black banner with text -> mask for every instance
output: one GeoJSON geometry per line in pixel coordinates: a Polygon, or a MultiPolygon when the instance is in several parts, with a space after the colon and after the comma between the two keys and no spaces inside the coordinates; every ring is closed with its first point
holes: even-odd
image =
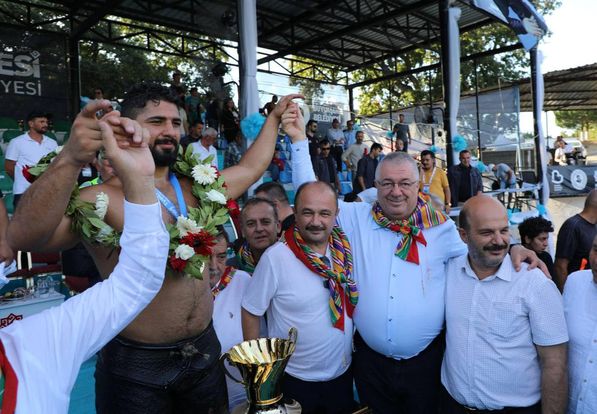
{"type": "Polygon", "coordinates": [[[28,113],[34,110],[45,111],[53,116],[55,120],[65,120],[68,112],[68,97],[69,91],[67,57],[66,50],[66,37],[58,34],[40,33],[4,27],[0,27],[0,116],[18,119],[24,119],[28,113]]]}
{"type": "Polygon", "coordinates": [[[550,197],[567,196],[581,196],[586,194],[593,189],[597,188],[596,184],[597,180],[597,166],[583,166],[572,165],[568,166],[548,166],[548,178],[550,190],[550,197]]]}

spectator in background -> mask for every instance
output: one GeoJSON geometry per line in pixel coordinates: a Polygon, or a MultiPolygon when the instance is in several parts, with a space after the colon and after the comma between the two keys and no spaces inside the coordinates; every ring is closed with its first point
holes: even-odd
{"type": "Polygon", "coordinates": [[[405,123],[404,118],[404,114],[399,114],[399,123],[395,124],[393,130],[396,141],[401,140],[404,144],[404,152],[408,152],[408,146],[411,142],[412,138],[410,132],[409,125],[405,123]]]}
{"type": "Polygon", "coordinates": [[[272,160],[267,170],[270,172],[272,180],[277,182],[279,179],[280,172],[284,170],[285,166],[284,162],[280,156],[280,149],[277,145],[272,160]]]}
{"type": "Polygon", "coordinates": [[[240,133],[240,125],[239,112],[237,108],[235,107],[234,102],[231,98],[227,98],[224,103],[224,108],[222,113],[221,124],[221,129],[228,143],[229,143],[235,140],[237,135],[240,133]]]}
{"type": "Polygon", "coordinates": [[[48,130],[48,119],[47,114],[40,111],[34,111],[29,113],[26,119],[26,123],[28,127],[28,132],[13,139],[9,143],[6,152],[4,167],[7,174],[14,180],[13,187],[13,204],[15,209],[22,194],[26,191],[30,184],[23,175],[22,171],[25,166],[33,166],[38,163],[41,158],[56,149],[58,143],[53,139],[45,135],[48,130]]]}
{"type": "Polygon", "coordinates": [[[271,101],[265,104],[262,110],[264,115],[267,116],[268,116],[275,106],[278,100],[278,99],[277,95],[274,94],[271,99],[271,101]]]}
{"type": "Polygon", "coordinates": [[[235,140],[230,143],[226,149],[225,156],[225,168],[238,164],[241,158],[244,151],[243,150],[242,136],[239,132],[236,137],[235,140]]]}
{"type": "Polygon", "coordinates": [[[342,160],[346,163],[347,167],[352,174],[353,179],[356,179],[357,165],[359,160],[363,157],[367,150],[367,145],[363,143],[364,137],[364,132],[359,130],[356,134],[356,142],[349,147],[342,155],[342,160]]]}
{"type": "Polygon", "coordinates": [[[218,135],[217,131],[213,128],[209,127],[202,132],[201,141],[190,144],[193,149],[194,155],[199,158],[200,162],[201,161],[212,155],[211,165],[218,169],[217,149],[214,146],[218,135]]]}
{"type": "Polygon", "coordinates": [[[405,145],[403,141],[399,139],[397,140],[396,141],[396,152],[407,152],[405,149],[405,145]]]}
{"type": "Polygon", "coordinates": [[[104,93],[102,88],[98,87],[96,88],[94,88],[94,99],[99,100],[105,99],[104,98],[104,93]]]}
{"type": "Polygon", "coordinates": [[[203,122],[199,121],[196,121],[190,125],[189,129],[189,133],[181,139],[180,143],[185,151],[189,144],[198,142],[201,138],[203,132],[204,126],[203,122]]]}
{"type": "Polygon", "coordinates": [[[206,125],[213,128],[218,129],[220,128],[220,117],[221,119],[220,101],[216,98],[212,98],[208,105],[206,109],[205,120],[206,125]]]}
{"type": "Polygon", "coordinates": [[[322,174],[323,178],[320,177],[320,180],[328,182],[336,191],[340,191],[340,185],[338,176],[337,171],[337,166],[334,158],[331,153],[333,147],[328,139],[323,139],[320,143],[320,151],[321,149],[320,157],[323,162],[325,171],[328,174],[322,174]]]}
{"type": "MultiPolygon", "coordinates": [[[[563,166],[569,165],[568,164],[567,158],[565,150],[566,145],[565,141],[561,140],[555,142],[554,162],[558,165],[563,166]]],[[[560,138],[562,137],[557,137],[560,138]]]]}
{"type": "Polygon", "coordinates": [[[449,214],[451,205],[451,195],[447,175],[442,169],[436,166],[436,161],[435,154],[429,150],[422,151],[420,156],[421,160],[421,165],[419,186],[419,190],[425,194],[433,195],[439,198],[441,209],[445,211],[449,214]]]}
{"type": "Polygon", "coordinates": [[[350,146],[356,142],[356,130],[354,130],[354,121],[352,120],[348,120],[346,124],[346,129],[343,131],[345,140],[344,145],[344,150],[348,149],[350,146]]]}
{"type": "Polygon", "coordinates": [[[340,124],[337,118],[334,118],[332,122],[332,128],[329,128],[326,133],[326,137],[331,144],[331,155],[334,159],[337,166],[337,171],[340,172],[342,171],[342,154],[344,150],[344,145],[345,141],[344,132],[339,127],[340,124]]]}
{"type": "Polygon", "coordinates": [[[313,120],[308,120],[306,127],[306,136],[308,141],[309,147],[309,154],[312,159],[317,155],[318,155],[319,141],[320,140],[317,134],[318,125],[317,121],[313,120]]]}
{"type": "Polygon", "coordinates": [[[448,169],[448,179],[451,192],[451,201],[452,205],[465,202],[470,198],[476,195],[481,194],[483,189],[482,184],[482,178],[480,172],[471,165],[471,155],[467,149],[460,151],[459,156],[460,164],[452,166],[448,169]]]}
{"type": "Polygon", "coordinates": [[[275,207],[279,219],[281,223],[281,232],[285,231],[295,223],[294,212],[290,204],[287,193],[284,188],[280,183],[272,182],[267,182],[262,184],[255,189],[255,197],[269,200],[275,207]]]}
{"type": "Polygon", "coordinates": [[[499,184],[499,188],[503,190],[507,188],[510,189],[516,189],[516,176],[514,172],[510,166],[504,163],[499,163],[497,164],[488,164],[488,170],[493,172],[499,184]]]}
{"type": "Polygon", "coordinates": [[[181,72],[177,70],[175,70],[172,75],[172,81],[170,87],[170,88],[174,94],[177,87],[182,87],[181,76],[181,72]]]}
{"type": "Polygon", "coordinates": [[[190,89],[190,95],[185,97],[185,109],[187,113],[188,117],[189,124],[192,125],[201,120],[199,112],[200,99],[197,86],[190,89]]]}
{"type": "Polygon", "coordinates": [[[353,192],[357,193],[374,186],[375,182],[375,175],[378,164],[378,158],[383,149],[380,143],[373,143],[368,155],[361,158],[358,162],[357,172],[353,192]]]}
{"type": "Polygon", "coordinates": [[[552,223],[540,216],[538,217],[531,217],[526,219],[521,223],[519,224],[518,229],[522,245],[528,249],[533,250],[541,260],[545,263],[552,278],[555,278],[556,274],[552,257],[548,252],[549,238],[549,233],[553,233],[554,229],[552,223]]]}
{"type": "Polygon", "coordinates": [[[185,137],[189,132],[189,124],[187,114],[185,110],[185,104],[184,106],[186,89],[182,86],[177,86],[173,88],[177,97],[178,111],[181,122],[179,127],[180,129],[180,136],[185,137]]]}
{"type": "Polygon", "coordinates": [[[563,291],[568,275],[578,270],[584,270],[588,265],[589,255],[594,237],[597,233],[597,189],[593,189],[586,198],[583,210],[578,214],[571,217],[564,222],[558,233],[556,250],[555,271],[556,272],[555,279],[557,286],[563,291]]]}

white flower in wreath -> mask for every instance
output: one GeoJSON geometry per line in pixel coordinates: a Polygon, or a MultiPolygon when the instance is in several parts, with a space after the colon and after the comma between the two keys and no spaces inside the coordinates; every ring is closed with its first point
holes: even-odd
{"type": "Polygon", "coordinates": [[[199,226],[195,220],[183,217],[184,216],[178,216],[176,226],[180,234],[180,237],[184,237],[189,233],[195,233],[199,232],[203,227],[199,226]]]}
{"type": "Polygon", "coordinates": [[[62,151],[63,147],[62,144],[61,146],[57,146],[54,151],[57,155],[62,151]]]}
{"type": "Polygon", "coordinates": [[[96,237],[96,240],[100,243],[106,243],[110,242],[110,240],[114,235],[114,231],[110,226],[106,225],[106,226],[101,228],[96,237]]]}
{"type": "Polygon", "coordinates": [[[109,201],[109,197],[106,193],[102,192],[101,192],[96,195],[95,210],[95,212],[99,218],[103,220],[107,212],[109,201]]]}
{"type": "Polygon", "coordinates": [[[211,165],[199,164],[192,168],[192,175],[194,180],[198,183],[202,185],[208,185],[214,183],[216,179],[216,171],[211,165]]]}
{"type": "Polygon", "coordinates": [[[222,193],[217,191],[217,190],[212,189],[206,193],[206,196],[210,201],[225,205],[226,203],[226,197],[222,193]]]}
{"type": "Polygon", "coordinates": [[[191,258],[195,253],[194,249],[190,246],[185,244],[180,244],[175,250],[175,257],[183,260],[187,260],[191,258]]]}

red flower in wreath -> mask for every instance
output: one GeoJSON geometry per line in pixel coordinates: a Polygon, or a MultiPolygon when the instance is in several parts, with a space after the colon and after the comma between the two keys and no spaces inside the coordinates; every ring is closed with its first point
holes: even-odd
{"type": "Polygon", "coordinates": [[[226,207],[229,211],[230,216],[234,218],[236,218],[240,216],[240,209],[238,204],[235,200],[229,199],[228,201],[227,199],[226,207]]]}
{"type": "Polygon", "coordinates": [[[171,267],[174,271],[180,272],[184,271],[185,267],[186,267],[187,261],[180,258],[178,258],[173,254],[169,259],[169,263],[171,267]]]}
{"type": "Polygon", "coordinates": [[[29,172],[31,166],[24,166],[22,169],[22,174],[26,180],[30,183],[32,183],[35,181],[36,177],[29,172]]]}
{"type": "Polygon", "coordinates": [[[190,246],[194,248],[196,254],[204,256],[210,256],[212,252],[212,248],[216,243],[215,237],[205,230],[202,230],[197,233],[189,233],[185,236],[180,239],[180,244],[185,244],[190,246]]]}

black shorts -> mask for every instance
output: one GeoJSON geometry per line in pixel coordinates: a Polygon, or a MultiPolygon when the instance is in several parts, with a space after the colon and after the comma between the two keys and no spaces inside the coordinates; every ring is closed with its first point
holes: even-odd
{"type": "Polygon", "coordinates": [[[96,382],[96,409],[98,414],[122,414],[214,413],[226,413],[228,408],[227,390],[222,366],[219,362],[221,347],[211,323],[200,335],[171,344],[145,344],[118,337],[109,342],[101,351],[98,357],[95,376],[96,382]]]}

